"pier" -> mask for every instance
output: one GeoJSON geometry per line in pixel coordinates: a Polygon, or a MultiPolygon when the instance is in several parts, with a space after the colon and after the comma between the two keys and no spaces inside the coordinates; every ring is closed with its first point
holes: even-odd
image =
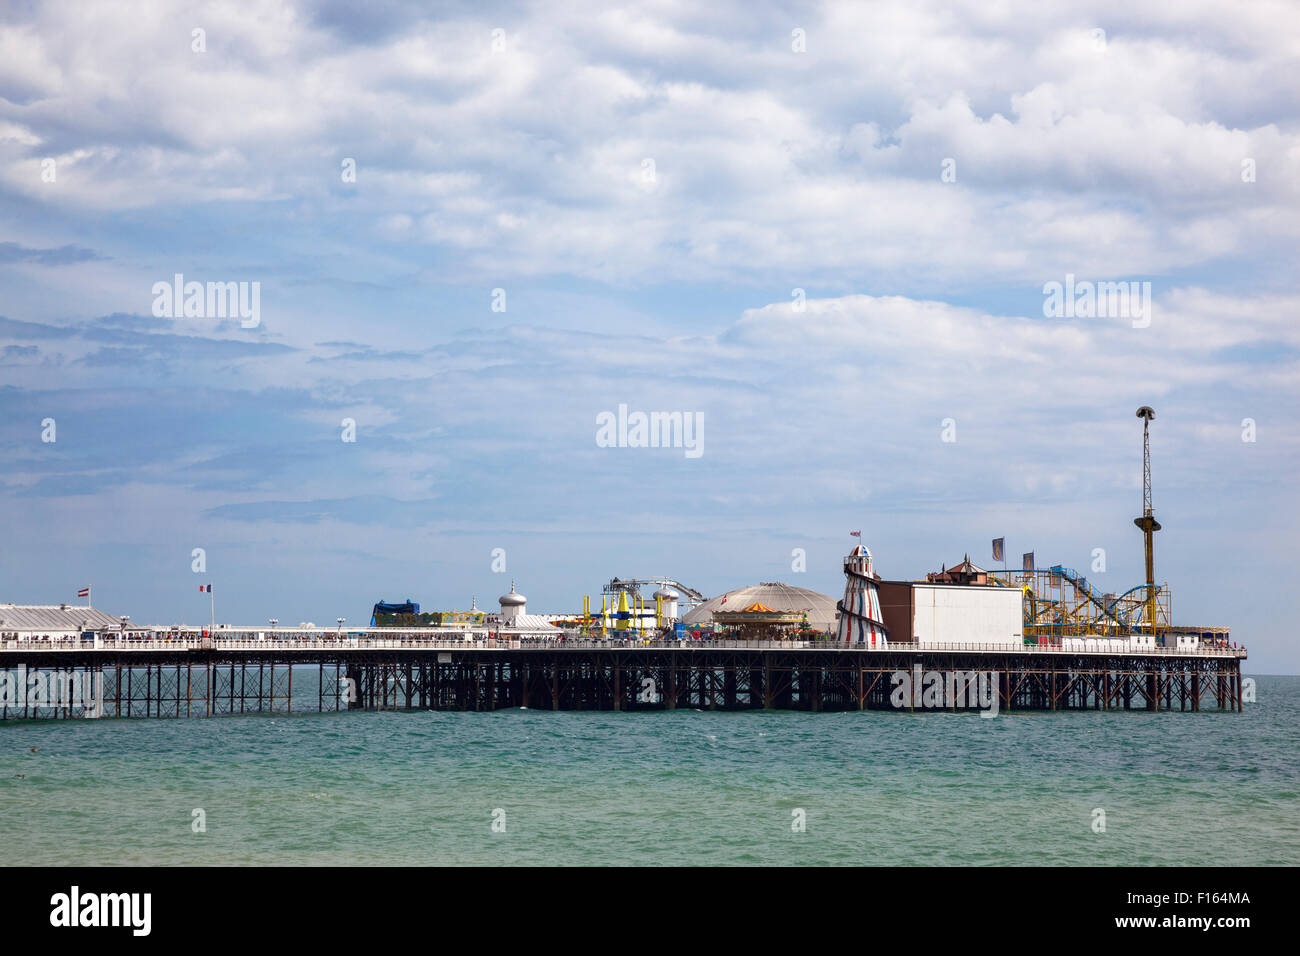
{"type": "Polygon", "coordinates": [[[893,643],[881,648],[832,641],[622,640],[495,637],[486,634],[374,633],[326,632],[270,639],[232,633],[214,638],[196,632],[139,638],[2,642],[0,649],[0,719],[184,717],[352,710],[434,710],[487,711],[510,708],[625,711],[786,709],[818,712],[856,710],[924,710],[919,700],[890,701],[896,675],[929,672],[990,675],[1000,712],[1072,710],[1241,711],[1244,649],[1220,647],[1178,651],[1162,648],[1125,653],[1030,644],[1020,648],[962,645],[938,648],[893,643]],[[28,693],[28,688],[92,688],[79,695],[28,693]],[[315,671],[313,699],[303,697],[302,675],[315,671]]]}

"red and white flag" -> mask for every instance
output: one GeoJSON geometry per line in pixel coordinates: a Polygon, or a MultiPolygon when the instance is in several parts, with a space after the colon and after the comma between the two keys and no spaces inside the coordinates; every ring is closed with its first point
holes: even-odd
{"type": "Polygon", "coordinates": [[[77,596],[82,598],[89,597],[90,593],[90,587],[78,589],[77,596]]]}
{"type": "Polygon", "coordinates": [[[851,531],[850,536],[861,538],[861,531],[859,530],[857,531],[851,531]]]}

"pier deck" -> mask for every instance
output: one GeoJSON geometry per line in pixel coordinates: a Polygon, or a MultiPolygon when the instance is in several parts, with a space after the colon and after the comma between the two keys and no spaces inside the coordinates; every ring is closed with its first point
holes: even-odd
{"type": "Polygon", "coordinates": [[[931,672],[991,675],[999,710],[1242,710],[1241,648],[1212,648],[1180,652],[1164,649],[1125,653],[1028,645],[1012,648],[972,645],[938,648],[899,644],[874,649],[832,642],[461,639],[346,637],[320,633],[302,640],[253,640],[183,636],[175,640],[9,641],[0,646],[0,719],[60,717],[184,717],[310,711],[415,709],[479,711],[522,707],[557,710],[786,709],[815,711],[925,709],[910,698],[901,708],[890,697],[898,675],[931,672]],[[27,693],[27,687],[95,687],[93,708],[86,700],[27,693]],[[304,697],[301,674],[315,670],[311,697],[304,697]],[[298,696],[293,692],[294,673],[301,675],[298,696]]]}

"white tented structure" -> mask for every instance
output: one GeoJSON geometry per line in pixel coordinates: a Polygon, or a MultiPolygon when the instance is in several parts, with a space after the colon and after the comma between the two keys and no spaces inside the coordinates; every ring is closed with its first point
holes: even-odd
{"type": "Polygon", "coordinates": [[[1023,608],[1021,591],[1017,589],[972,585],[916,583],[912,586],[912,600],[913,636],[921,647],[941,647],[953,645],[976,645],[1013,648],[1023,646],[1023,608]]]}
{"type": "Polygon", "coordinates": [[[838,637],[839,641],[882,647],[886,645],[886,631],[883,621],[872,556],[866,545],[858,545],[844,558],[844,568],[846,579],[845,596],[838,606],[838,637]]]}
{"type": "Polygon", "coordinates": [[[86,606],[70,605],[30,605],[0,604],[0,640],[64,640],[77,638],[90,633],[105,635],[121,633],[126,628],[126,620],[86,606]]]}

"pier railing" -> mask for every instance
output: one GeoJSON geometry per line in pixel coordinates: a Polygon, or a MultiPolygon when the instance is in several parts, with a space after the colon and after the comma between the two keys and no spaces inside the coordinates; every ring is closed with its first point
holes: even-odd
{"type": "Polygon", "coordinates": [[[10,639],[0,642],[0,652],[64,651],[69,652],[106,651],[146,652],[219,651],[311,652],[361,650],[424,650],[447,651],[488,650],[683,650],[708,649],[799,650],[864,653],[914,652],[935,653],[969,652],[1020,655],[1042,654],[1246,658],[1245,647],[1203,647],[1194,649],[1156,648],[1086,648],[1031,644],[954,643],[941,645],[894,643],[877,646],[832,641],[699,639],[611,639],[510,636],[468,636],[457,639],[435,639],[427,637],[385,638],[318,633],[310,635],[277,636],[260,639],[194,636],[187,634],[173,638],[130,636],[92,640],[53,638],[10,639]]]}

